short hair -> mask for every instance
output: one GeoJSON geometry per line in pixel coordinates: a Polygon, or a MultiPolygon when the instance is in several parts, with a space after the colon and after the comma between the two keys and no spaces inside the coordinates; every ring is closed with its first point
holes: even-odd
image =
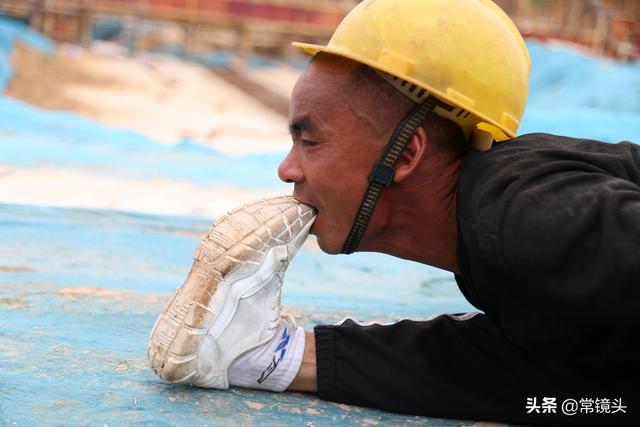
{"type": "MultiPolygon", "coordinates": [[[[390,135],[403,117],[416,103],[395,88],[371,68],[363,64],[359,64],[352,72],[346,88],[353,96],[349,98],[356,108],[373,118],[373,122],[378,126],[378,132],[390,135]]],[[[429,113],[422,124],[435,149],[448,154],[455,158],[463,156],[468,150],[468,145],[463,132],[459,125],[448,119],[441,117],[434,113],[429,113]]]]}

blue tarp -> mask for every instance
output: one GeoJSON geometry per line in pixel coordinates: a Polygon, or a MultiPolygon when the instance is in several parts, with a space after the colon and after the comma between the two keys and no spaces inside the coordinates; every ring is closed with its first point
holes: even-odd
{"type": "Polygon", "coordinates": [[[172,146],[163,145],[133,131],[106,127],[96,122],[68,112],[53,112],[35,108],[16,100],[3,96],[0,100],[0,163],[26,167],[73,168],[89,170],[93,173],[124,178],[164,178],[192,182],[199,185],[226,183],[248,188],[256,187],[256,182],[260,188],[280,186],[274,171],[283,155],[279,153],[229,157],[208,148],[184,140],[172,146]]]}
{"type": "Polygon", "coordinates": [[[640,143],[640,62],[632,63],[624,63],[590,56],[560,45],[546,45],[539,42],[530,41],[528,45],[532,60],[532,68],[528,107],[519,133],[540,132],[553,133],[576,137],[596,139],[612,142],[627,140],[640,143]]]}
{"type": "MultiPolygon", "coordinates": [[[[72,113],[44,111],[5,97],[0,97],[0,162],[24,167],[80,168],[107,175],[128,178],[144,178],[161,177],[203,184],[225,183],[242,187],[277,188],[280,184],[275,172],[285,153],[229,157],[188,140],[179,141],[173,146],[164,146],[133,131],[109,128],[72,113]]],[[[640,63],[628,64],[591,57],[560,46],[549,46],[534,42],[528,42],[533,64],[531,79],[529,105],[519,132],[548,132],[615,142],[626,139],[637,142],[640,137],[640,63]]],[[[46,52],[53,50],[51,42],[19,23],[0,18],[0,70],[8,70],[8,56],[14,39],[19,38],[46,52]]]]}

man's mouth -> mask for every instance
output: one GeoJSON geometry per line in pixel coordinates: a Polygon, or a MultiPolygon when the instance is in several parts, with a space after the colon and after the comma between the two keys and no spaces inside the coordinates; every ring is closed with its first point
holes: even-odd
{"type": "Polygon", "coordinates": [[[311,203],[305,200],[305,199],[298,196],[294,193],[292,196],[294,199],[300,203],[307,205],[313,208],[316,212],[316,213],[318,212],[318,208],[311,203]]]}
{"type": "Polygon", "coordinates": [[[309,234],[315,235],[315,232],[316,226],[318,222],[319,216],[319,210],[312,205],[304,202],[300,202],[312,207],[314,209],[316,216],[316,217],[309,231],[309,234]]]}
{"type": "Polygon", "coordinates": [[[316,218],[310,229],[309,233],[315,235],[314,230],[318,221],[319,209],[313,204],[308,201],[304,198],[297,195],[294,190],[294,192],[291,196],[297,201],[313,208],[316,214],[316,218]]]}

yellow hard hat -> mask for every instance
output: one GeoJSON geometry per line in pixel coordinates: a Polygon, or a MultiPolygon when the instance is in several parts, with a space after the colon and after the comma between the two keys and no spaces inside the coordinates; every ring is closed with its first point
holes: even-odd
{"type": "Polygon", "coordinates": [[[299,43],[292,44],[314,55],[323,52],[344,57],[371,67],[404,93],[418,103],[431,94],[443,102],[435,109],[435,113],[459,124],[468,140],[479,130],[490,133],[497,141],[514,138],[525,110],[531,62],[524,40],[511,20],[499,7],[489,0],[365,0],[355,7],[343,20],[335,31],[327,46],[299,43]]]}

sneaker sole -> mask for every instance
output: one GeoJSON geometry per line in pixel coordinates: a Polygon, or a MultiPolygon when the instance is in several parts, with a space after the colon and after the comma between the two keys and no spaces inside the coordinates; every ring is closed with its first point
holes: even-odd
{"type": "Polygon", "coordinates": [[[306,237],[315,217],[315,211],[309,206],[301,204],[291,197],[279,197],[250,203],[234,210],[219,219],[206,233],[194,253],[194,261],[189,275],[157,319],[153,327],[148,347],[148,355],[153,370],[162,380],[173,383],[194,385],[216,388],[227,388],[226,367],[218,366],[204,375],[199,373],[199,357],[206,340],[207,346],[206,357],[214,359],[219,357],[213,337],[224,329],[232,317],[239,300],[244,293],[256,291],[256,280],[247,281],[242,279],[262,270],[272,274],[273,266],[264,263],[273,263],[275,259],[286,260],[291,258],[287,244],[301,245],[306,237]],[[280,251],[274,259],[274,248],[280,251]],[[225,287],[219,286],[223,282],[230,285],[225,287]]]}

